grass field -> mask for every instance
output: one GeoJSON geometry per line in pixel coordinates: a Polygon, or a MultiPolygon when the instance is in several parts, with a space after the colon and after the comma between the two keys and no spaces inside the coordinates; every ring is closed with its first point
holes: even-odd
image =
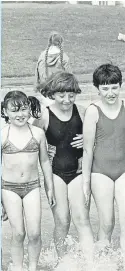
{"type": "Polygon", "coordinates": [[[92,74],[93,70],[99,65],[105,62],[112,62],[120,67],[123,73],[125,70],[125,58],[123,57],[125,53],[125,43],[117,40],[118,32],[125,33],[125,7],[114,7],[108,6],[104,7],[83,5],[83,4],[74,5],[66,4],[51,4],[47,5],[38,3],[15,4],[2,4],[2,82],[6,78],[10,78],[10,83],[13,77],[18,80],[19,77],[28,78],[30,80],[34,73],[36,62],[40,53],[46,46],[49,33],[53,30],[61,32],[64,38],[64,48],[69,56],[73,72],[78,76],[80,81],[85,81],[85,76],[87,79],[87,74],[92,74]]]}

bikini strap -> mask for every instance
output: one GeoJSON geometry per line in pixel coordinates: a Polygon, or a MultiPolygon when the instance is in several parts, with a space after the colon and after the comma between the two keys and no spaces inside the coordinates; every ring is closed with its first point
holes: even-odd
{"type": "Polygon", "coordinates": [[[8,140],[9,136],[10,129],[10,125],[9,124],[8,133],[7,131],[7,136],[6,140],[8,140]]]}
{"type": "Polygon", "coordinates": [[[4,148],[4,146],[5,146],[7,142],[9,137],[10,125],[9,125],[7,133],[7,136],[4,143],[3,142],[3,147],[2,148],[4,148]]]}
{"type": "Polygon", "coordinates": [[[29,123],[27,121],[28,127],[29,129],[33,138],[34,138],[32,130],[29,123]]]}

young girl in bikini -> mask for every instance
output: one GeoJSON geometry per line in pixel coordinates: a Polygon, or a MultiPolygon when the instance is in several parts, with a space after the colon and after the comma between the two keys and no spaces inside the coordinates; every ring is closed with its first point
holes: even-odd
{"type": "Polygon", "coordinates": [[[121,247],[125,257],[125,103],[119,98],[121,83],[122,85],[122,75],[120,69],[116,66],[109,64],[104,64],[96,69],[93,75],[93,81],[94,85],[98,90],[100,97],[100,101],[89,106],[85,114],[83,133],[84,146],[83,165],[83,186],[87,205],[89,203],[90,190],[91,190],[96,204],[99,216],[99,225],[98,240],[106,240],[110,242],[114,224],[114,198],[118,206],[121,231],[120,239],[121,247]]]}
{"type": "Polygon", "coordinates": [[[24,217],[25,217],[28,239],[29,271],[36,271],[36,270],[41,248],[41,211],[40,188],[40,181],[38,171],[38,159],[42,168],[45,179],[47,197],[50,205],[52,208],[54,206],[55,202],[53,190],[53,186],[51,166],[48,157],[46,147],[46,142],[44,132],[42,129],[35,127],[28,123],[31,113],[34,118],[37,118],[40,110],[40,105],[37,99],[33,97],[27,97],[23,92],[17,91],[12,91],[7,93],[2,104],[2,117],[5,117],[5,121],[9,123],[2,130],[1,136],[2,150],[2,202],[3,206],[6,211],[12,230],[12,238],[11,249],[13,265],[13,271],[22,271],[23,269],[24,248],[25,228],[24,217]]]}

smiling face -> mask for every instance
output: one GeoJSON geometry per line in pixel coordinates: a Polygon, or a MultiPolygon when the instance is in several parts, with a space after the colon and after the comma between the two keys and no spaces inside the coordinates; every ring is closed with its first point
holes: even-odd
{"type": "Polygon", "coordinates": [[[75,101],[76,95],[74,92],[55,92],[57,93],[53,94],[54,100],[55,98],[55,103],[59,106],[61,110],[66,111],[70,110],[70,109],[73,105],[75,101]]]}
{"type": "Polygon", "coordinates": [[[114,103],[118,100],[120,91],[120,87],[119,83],[115,84],[111,84],[99,85],[99,93],[103,101],[104,101],[108,104],[116,104],[114,103]]]}
{"type": "Polygon", "coordinates": [[[24,126],[27,122],[30,116],[30,106],[27,104],[25,104],[19,107],[15,105],[10,101],[9,101],[7,105],[7,108],[5,110],[5,115],[10,118],[9,119],[10,123],[11,123],[16,126],[20,126],[18,127],[24,126]]]}

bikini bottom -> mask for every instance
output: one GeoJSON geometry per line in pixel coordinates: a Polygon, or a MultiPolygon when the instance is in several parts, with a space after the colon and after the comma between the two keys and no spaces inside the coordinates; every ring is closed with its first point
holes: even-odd
{"type": "Polygon", "coordinates": [[[78,173],[75,171],[77,170],[73,171],[75,170],[68,172],[62,172],[54,168],[53,169],[53,174],[55,174],[61,178],[62,180],[63,178],[63,180],[67,185],[75,178],[81,174],[82,174],[82,172],[78,173]]]}
{"type": "Polygon", "coordinates": [[[2,179],[2,183],[1,181],[2,186],[1,188],[5,190],[8,190],[13,192],[19,195],[20,198],[22,199],[29,193],[36,188],[40,187],[40,180],[38,179],[35,180],[30,182],[22,183],[14,183],[6,181],[2,179]]]}

